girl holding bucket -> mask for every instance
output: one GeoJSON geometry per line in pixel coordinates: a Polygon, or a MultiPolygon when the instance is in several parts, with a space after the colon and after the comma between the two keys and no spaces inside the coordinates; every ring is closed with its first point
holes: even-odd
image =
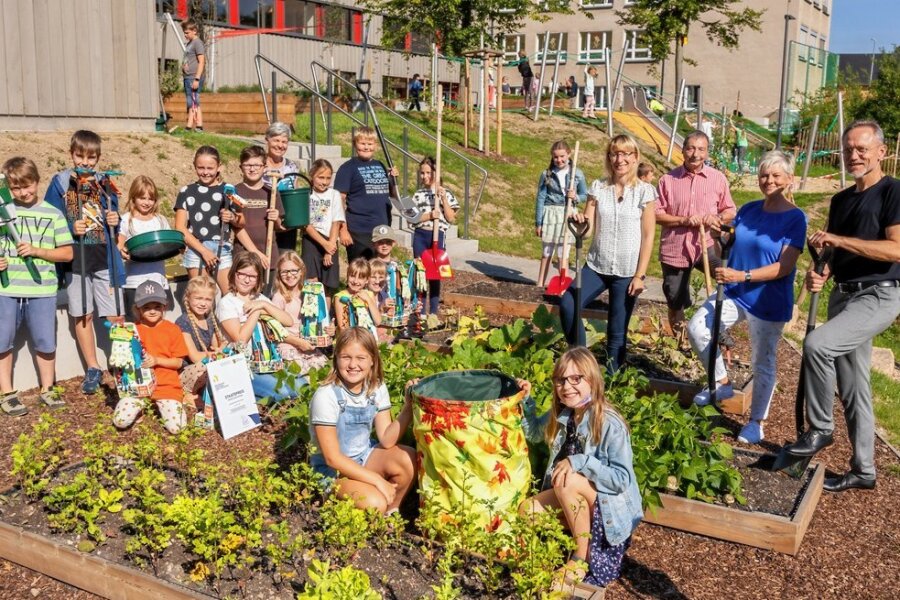
{"type": "MultiPolygon", "coordinates": [[[[551,509],[561,511],[576,544],[576,549],[569,562],[561,571],[559,584],[582,580],[590,584],[604,586],[618,578],[625,552],[630,544],[631,535],[643,516],[641,499],[633,467],[633,458],[629,431],[626,423],[606,399],[601,370],[592,353],[584,347],[575,347],[561,356],[553,371],[553,400],[549,411],[538,419],[534,401],[529,394],[523,401],[524,414],[523,427],[530,442],[537,443],[544,439],[549,446],[551,459],[544,477],[542,491],[521,504],[520,511],[525,514],[551,509]]],[[[527,381],[519,380],[520,387],[528,394],[532,386],[527,381]]]]}
{"type": "Polygon", "coordinates": [[[335,341],[332,372],[313,396],[310,406],[310,427],[311,441],[316,451],[310,458],[313,469],[327,478],[338,496],[352,498],[359,508],[373,508],[384,514],[396,511],[415,481],[415,450],[396,443],[412,421],[412,405],[408,394],[397,419],[391,419],[391,404],[383,373],[376,338],[368,331],[358,327],[340,331],[335,341]],[[370,438],[373,426],[377,437],[377,443],[370,438]]]}

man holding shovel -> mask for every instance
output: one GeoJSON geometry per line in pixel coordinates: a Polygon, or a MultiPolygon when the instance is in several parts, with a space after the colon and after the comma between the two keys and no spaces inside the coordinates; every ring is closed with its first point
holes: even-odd
{"type": "Polygon", "coordinates": [[[810,292],[819,292],[829,277],[836,282],[829,298],[827,322],[807,335],[804,345],[805,392],[809,429],[784,450],[795,456],[810,457],[833,443],[833,411],[835,383],[843,405],[853,452],[850,471],[839,477],[825,478],[824,489],[833,493],[855,488],[873,489],[876,481],[874,454],[874,419],[870,381],[870,364],[873,338],[891,325],[900,313],[900,181],[884,175],[881,164],[887,152],[882,129],[875,121],[855,121],[843,133],[842,144],[846,169],[855,178],[855,186],[839,192],[832,198],[826,230],[813,233],[809,241],[814,248],[833,248],[833,257],[820,276],[811,270],[807,273],[806,285],[810,292]]]}
{"type": "Polygon", "coordinates": [[[684,164],[661,177],[658,186],[658,200],[656,208],[656,223],[661,225],[660,253],[663,275],[663,291],[667,302],[669,323],[677,339],[683,339],[684,327],[684,310],[692,305],[690,290],[690,277],[693,269],[703,270],[703,253],[707,254],[710,267],[713,271],[721,266],[721,262],[714,249],[712,236],[701,236],[701,225],[708,231],[718,231],[723,223],[729,223],[737,213],[725,175],[705,164],[709,154],[709,138],[701,131],[694,131],[685,138],[682,148],[684,164]]]}

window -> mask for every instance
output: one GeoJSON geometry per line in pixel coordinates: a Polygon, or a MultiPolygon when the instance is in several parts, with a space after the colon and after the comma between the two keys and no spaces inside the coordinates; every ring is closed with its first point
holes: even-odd
{"type": "Polygon", "coordinates": [[[291,0],[285,3],[285,27],[299,34],[315,37],[317,33],[316,26],[316,6],[314,3],[294,0],[291,0]]]}
{"type": "Polygon", "coordinates": [[[518,60],[518,53],[525,49],[525,34],[519,35],[506,35],[504,38],[504,61],[513,61],[518,60]]]}
{"type": "MultiPolygon", "coordinates": [[[[560,32],[551,32],[549,36],[546,62],[551,63],[556,61],[557,52],[561,50],[559,60],[560,64],[565,64],[567,57],[568,37],[568,33],[562,33],[562,45],[559,49],[560,36],[560,32]]],[[[536,47],[538,51],[536,54],[535,62],[541,62],[543,59],[543,55],[545,39],[545,34],[538,34],[536,37],[536,47]]]]}
{"type": "Polygon", "coordinates": [[[684,99],[682,109],[686,111],[697,110],[700,91],[700,85],[686,85],[684,99]]]}
{"type": "Polygon", "coordinates": [[[613,0],[580,0],[581,7],[585,9],[607,8],[611,8],[613,5],[613,0]]]}
{"type": "Polygon", "coordinates": [[[818,35],[815,30],[811,30],[809,36],[807,44],[809,45],[808,52],[807,51],[809,63],[815,65],[817,61],[817,57],[818,35]]]}
{"type": "Polygon", "coordinates": [[[822,0],[822,10],[825,15],[829,15],[830,11],[829,0],[822,0]]]}
{"type": "Polygon", "coordinates": [[[821,4],[820,0],[813,0],[813,6],[816,8],[820,8],[821,4]]]}
{"type": "Polygon", "coordinates": [[[255,27],[270,28],[274,27],[274,0],[239,0],[240,25],[251,27],[255,27]]]}
{"type": "Polygon", "coordinates": [[[208,23],[217,23],[228,24],[228,0],[202,0],[199,4],[199,11],[192,13],[192,17],[196,19],[200,19],[208,23]]]}
{"type": "Polygon", "coordinates": [[[600,32],[581,32],[579,35],[579,44],[578,63],[602,63],[604,60],[604,49],[612,47],[611,41],[612,35],[612,31],[604,31],[600,32]]]}
{"type": "Polygon", "coordinates": [[[646,47],[642,39],[642,32],[638,31],[627,31],[626,34],[628,42],[625,51],[626,62],[643,62],[652,60],[652,56],[649,47],[646,47]]]}
{"type": "Polygon", "coordinates": [[[797,43],[801,45],[798,48],[798,56],[799,60],[805,62],[807,59],[807,49],[805,46],[807,45],[809,36],[809,30],[807,26],[801,24],[797,41],[797,43]]]}
{"type": "Polygon", "coordinates": [[[823,51],[827,51],[827,41],[825,36],[820,35],[819,42],[819,49],[823,51]]]}

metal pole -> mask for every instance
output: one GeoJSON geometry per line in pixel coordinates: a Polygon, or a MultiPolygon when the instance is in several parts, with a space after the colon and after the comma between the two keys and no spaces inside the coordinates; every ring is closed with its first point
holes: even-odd
{"type": "Polygon", "coordinates": [[[547,53],[549,46],[549,38],[550,32],[546,31],[544,39],[544,45],[541,66],[541,72],[539,80],[538,92],[535,101],[533,120],[536,121],[538,118],[542,93],[544,72],[545,70],[547,53]]]}
{"type": "Polygon", "coordinates": [[[796,18],[789,14],[785,14],[783,53],[780,94],[778,113],[778,121],[776,137],[776,149],[781,149],[782,143],[782,131],[783,127],[785,98],[787,93],[786,90],[788,84],[787,79],[787,73],[789,49],[789,25],[790,21],[796,18]]]}
{"type": "Polygon", "coordinates": [[[556,94],[558,79],[558,71],[561,55],[563,51],[562,47],[563,33],[559,33],[558,38],[557,51],[554,63],[554,71],[551,86],[549,112],[548,110],[549,117],[553,115],[556,94]]]}
{"type": "Polygon", "coordinates": [[[838,106],[838,120],[840,147],[840,167],[841,185],[842,189],[846,187],[845,158],[844,151],[844,137],[843,139],[844,125],[843,98],[843,92],[839,91],[837,96],[838,106]]]}
{"type": "MultiPolygon", "coordinates": [[[[273,70],[271,75],[272,77],[271,94],[272,92],[272,117],[270,121],[270,125],[273,122],[278,121],[277,110],[277,73],[273,70]]],[[[312,113],[312,103],[313,99],[311,96],[310,103],[310,109],[312,113]]]]}
{"type": "Polygon", "coordinates": [[[464,210],[463,233],[463,239],[469,239],[468,229],[470,204],[470,165],[466,161],[464,171],[464,210]]]}
{"type": "Polygon", "coordinates": [[[604,57],[606,78],[605,95],[607,114],[607,134],[611,139],[613,135],[613,112],[611,98],[611,71],[610,67],[611,57],[611,47],[604,47],[604,57]]]}
{"type": "Polygon", "coordinates": [[[697,129],[702,130],[703,121],[702,98],[702,86],[697,86],[697,124],[697,129]]]}
{"type": "Polygon", "coordinates": [[[806,155],[801,182],[799,188],[800,191],[804,190],[807,181],[809,168],[812,161],[812,156],[815,145],[815,140],[818,130],[820,115],[816,113],[812,126],[811,131],[806,150],[806,155]]]}
{"type": "Polygon", "coordinates": [[[469,148],[469,131],[470,127],[469,118],[469,108],[471,99],[470,82],[470,66],[469,57],[464,57],[464,68],[465,70],[463,79],[464,83],[462,92],[463,126],[463,144],[464,148],[469,148]]]}
{"type": "Polygon", "coordinates": [[[621,55],[616,79],[613,91],[612,104],[614,110],[617,103],[619,92],[619,88],[623,73],[626,55],[626,51],[628,44],[628,34],[626,32],[621,55]]]}
{"type": "Polygon", "coordinates": [[[408,126],[404,126],[402,139],[403,147],[403,176],[402,180],[403,184],[403,193],[398,195],[403,196],[409,188],[408,183],[408,151],[409,145],[408,130],[408,126]]]}
{"type": "Polygon", "coordinates": [[[667,151],[666,160],[670,163],[674,147],[675,139],[677,133],[678,121],[680,117],[680,113],[683,102],[683,97],[685,90],[686,79],[681,79],[676,107],[675,118],[672,124],[670,138],[667,151]]]}
{"type": "Polygon", "coordinates": [[[332,144],[332,106],[331,102],[333,102],[333,75],[329,72],[327,87],[327,96],[329,101],[326,105],[326,143],[330,145],[332,144]]]}
{"type": "Polygon", "coordinates": [[[484,58],[481,56],[481,71],[479,79],[479,102],[478,125],[478,149],[482,152],[487,152],[485,144],[485,133],[484,129],[486,113],[485,112],[486,105],[487,75],[484,58]]]}
{"type": "Polygon", "coordinates": [[[308,107],[310,118],[310,166],[316,159],[316,148],[317,140],[316,119],[316,115],[313,104],[313,98],[311,95],[308,107]]]}
{"type": "MultiPolygon", "coordinates": [[[[165,71],[165,67],[167,52],[167,25],[165,22],[162,27],[161,53],[161,57],[159,65],[159,81],[162,81],[165,71]]],[[[159,92],[159,114],[165,121],[165,112],[164,101],[161,89],[159,92]]]]}
{"type": "Polygon", "coordinates": [[[497,120],[496,125],[497,129],[496,140],[496,151],[498,156],[502,156],[502,141],[503,109],[503,91],[502,87],[503,71],[502,57],[497,57],[496,77],[499,81],[495,80],[495,92],[497,100],[496,102],[497,120]]]}
{"type": "Polygon", "coordinates": [[[874,73],[874,65],[876,46],[876,42],[875,38],[870,38],[873,43],[872,46],[872,52],[870,58],[870,68],[868,81],[868,85],[871,86],[872,84],[874,73]]]}
{"type": "Polygon", "coordinates": [[[262,2],[259,0],[257,0],[257,32],[256,36],[257,46],[257,55],[261,54],[261,35],[258,30],[262,28],[261,20],[262,18],[262,2]]]}

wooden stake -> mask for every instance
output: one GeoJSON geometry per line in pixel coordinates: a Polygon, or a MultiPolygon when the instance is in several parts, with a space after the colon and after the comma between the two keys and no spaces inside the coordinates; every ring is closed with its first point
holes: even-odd
{"type": "MultiPolygon", "coordinates": [[[[497,85],[495,93],[497,98],[496,104],[497,118],[496,150],[498,156],[502,156],[502,111],[503,109],[502,58],[497,58],[498,64],[496,77],[499,78],[499,82],[495,82],[497,85]]],[[[900,136],[898,136],[898,142],[900,142],[900,136]]],[[[896,171],[896,159],[895,161],[895,173],[896,171]]]]}

